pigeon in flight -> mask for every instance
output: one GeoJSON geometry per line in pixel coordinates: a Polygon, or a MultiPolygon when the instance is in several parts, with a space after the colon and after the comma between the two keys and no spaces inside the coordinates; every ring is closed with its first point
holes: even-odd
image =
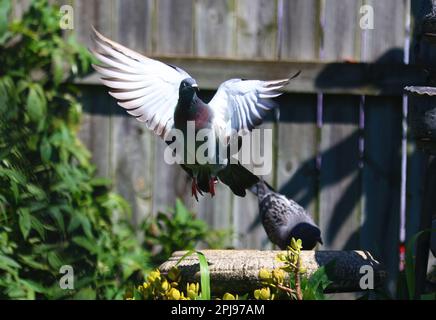
{"type": "Polygon", "coordinates": [[[290,243],[292,238],[298,239],[302,239],[302,245],[304,250],[311,250],[319,243],[323,244],[322,242],[320,229],[315,224],[304,208],[294,201],[277,192],[263,180],[259,180],[257,184],[249,189],[257,195],[259,203],[259,211],[262,223],[270,241],[277,245],[280,249],[285,250],[290,243]]]}
{"type": "MultiPolygon", "coordinates": [[[[100,65],[93,65],[94,69],[100,74],[102,83],[111,89],[109,94],[118,100],[118,104],[138,120],[145,123],[146,127],[169,143],[167,137],[174,128],[183,132],[183,139],[187,140],[187,123],[194,124],[195,133],[203,129],[210,129],[217,144],[222,144],[228,150],[231,143],[236,143],[239,148],[241,141],[240,132],[245,133],[250,131],[262,122],[268,111],[275,107],[271,99],[282,94],[277,90],[288,84],[292,78],[272,81],[232,79],[222,83],[212,100],[207,104],[197,96],[199,89],[195,80],[184,70],[144,56],[104,37],[93,28],[93,40],[96,48],[90,50],[99,61],[100,65]],[[234,132],[239,133],[235,137],[234,132]]],[[[182,162],[181,166],[192,179],[192,194],[198,200],[197,194],[209,193],[215,196],[215,184],[219,180],[230,187],[234,194],[244,197],[247,189],[260,180],[237,161],[230,162],[229,151],[225,157],[221,153],[211,150],[210,156],[214,161],[204,164],[198,162],[196,156],[191,163],[182,162]]],[[[196,142],[194,150],[199,147],[196,142]]]]}

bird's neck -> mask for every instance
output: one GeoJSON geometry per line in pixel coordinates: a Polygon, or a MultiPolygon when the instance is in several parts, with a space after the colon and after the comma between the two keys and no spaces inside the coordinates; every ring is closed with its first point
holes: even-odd
{"type": "Polygon", "coordinates": [[[184,130],[187,122],[189,121],[193,121],[197,122],[201,116],[199,113],[199,106],[198,108],[199,99],[195,93],[191,94],[185,93],[179,95],[179,100],[175,110],[174,119],[176,128],[184,130]]]}
{"type": "Polygon", "coordinates": [[[183,110],[184,112],[188,112],[192,109],[195,109],[196,102],[198,98],[195,92],[196,91],[181,91],[179,95],[179,99],[178,103],[177,108],[183,110]]]}

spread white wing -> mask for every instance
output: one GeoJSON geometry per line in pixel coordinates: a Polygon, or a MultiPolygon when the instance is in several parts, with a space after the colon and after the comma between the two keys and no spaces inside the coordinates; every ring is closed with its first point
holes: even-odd
{"type": "Polygon", "coordinates": [[[266,116],[268,111],[274,107],[274,103],[269,98],[279,97],[282,93],[277,91],[289,83],[289,81],[299,75],[299,73],[289,79],[285,79],[269,81],[252,80],[232,79],[221,84],[217,92],[209,104],[213,110],[216,118],[215,122],[219,128],[226,128],[226,136],[230,136],[230,128],[239,133],[244,133],[251,130],[262,123],[263,120],[266,116]]]}
{"type": "Polygon", "coordinates": [[[144,56],[117,43],[108,39],[93,29],[95,49],[91,51],[102,64],[93,66],[101,76],[101,82],[110,88],[109,92],[128,113],[134,116],[140,121],[145,122],[146,126],[162,138],[174,125],[173,114],[179,98],[179,87],[182,80],[191,77],[181,69],[144,56]]]}

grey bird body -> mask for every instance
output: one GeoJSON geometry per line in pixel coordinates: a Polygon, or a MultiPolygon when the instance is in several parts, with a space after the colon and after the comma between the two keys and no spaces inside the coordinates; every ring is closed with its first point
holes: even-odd
{"type": "Polygon", "coordinates": [[[322,243],[320,230],[316,225],[310,215],[299,204],[292,200],[287,198],[283,195],[276,192],[263,181],[259,181],[256,186],[252,191],[257,194],[259,202],[259,212],[263,226],[271,242],[279,246],[283,251],[289,245],[292,237],[302,240],[303,249],[310,250],[314,248],[318,242],[322,243]]]}

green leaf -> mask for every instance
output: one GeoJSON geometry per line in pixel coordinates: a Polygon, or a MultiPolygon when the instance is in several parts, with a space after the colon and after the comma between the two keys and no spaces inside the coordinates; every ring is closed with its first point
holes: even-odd
{"type": "Polygon", "coordinates": [[[40,152],[42,161],[46,163],[49,163],[52,153],[52,148],[48,139],[44,138],[42,141],[40,148],[40,152]]]}
{"type": "Polygon", "coordinates": [[[64,263],[56,252],[50,251],[47,256],[47,260],[50,266],[56,270],[60,270],[59,269],[64,263]]]}
{"type": "Polygon", "coordinates": [[[43,285],[31,280],[29,280],[21,279],[20,282],[24,284],[27,287],[36,292],[41,293],[45,292],[45,289],[43,285]]]}
{"type": "Polygon", "coordinates": [[[175,212],[175,218],[181,222],[181,223],[185,223],[189,221],[192,218],[191,215],[190,211],[186,208],[182,201],[178,198],[176,199],[175,212]]]}
{"type": "Polygon", "coordinates": [[[27,113],[31,122],[39,122],[39,120],[43,117],[44,113],[44,105],[41,99],[36,90],[32,87],[29,89],[29,93],[27,97],[27,113]]]}
{"type": "Polygon", "coordinates": [[[97,251],[96,245],[88,239],[84,237],[78,236],[72,239],[74,243],[75,243],[80,246],[92,253],[96,253],[97,251]]]}
{"type": "Polygon", "coordinates": [[[202,252],[198,251],[190,250],[182,256],[176,264],[176,267],[187,257],[195,253],[197,254],[199,260],[200,268],[200,277],[201,291],[200,300],[211,300],[210,279],[210,273],[208,264],[207,260],[205,256],[202,252]]]}
{"type": "Polygon", "coordinates": [[[74,295],[74,299],[79,300],[95,300],[96,298],[96,293],[94,289],[90,288],[86,288],[82,289],[74,295]]]}
{"type": "Polygon", "coordinates": [[[65,233],[65,225],[63,216],[61,212],[60,208],[56,207],[50,207],[49,212],[50,215],[54,220],[59,228],[62,232],[63,233],[65,233]]]}
{"type": "Polygon", "coordinates": [[[198,258],[200,263],[200,272],[201,294],[201,299],[204,300],[210,300],[211,298],[210,281],[210,275],[208,263],[206,258],[203,253],[197,251],[198,258]]]}
{"type": "Polygon", "coordinates": [[[17,269],[21,268],[21,267],[16,261],[11,258],[10,258],[7,256],[0,254],[0,269],[2,269],[6,271],[8,271],[10,266],[11,267],[17,269]]]}
{"type": "Polygon", "coordinates": [[[60,84],[62,82],[64,75],[64,67],[63,69],[64,63],[63,54],[61,50],[54,50],[52,54],[52,59],[53,73],[54,75],[53,80],[56,86],[60,84]]]}
{"type": "Polygon", "coordinates": [[[8,27],[8,17],[11,7],[11,1],[9,0],[0,0],[0,38],[2,38],[6,32],[8,27]]]}
{"type": "Polygon", "coordinates": [[[23,208],[18,211],[19,216],[19,226],[24,239],[27,239],[29,233],[31,228],[31,219],[30,215],[29,210],[28,208],[23,208]]]}
{"type": "Polygon", "coordinates": [[[44,241],[45,239],[45,235],[44,224],[36,217],[32,215],[30,217],[30,224],[31,228],[35,230],[44,241]]]}
{"type": "Polygon", "coordinates": [[[409,240],[406,249],[405,263],[406,267],[405,270],[407,287],[408,289],[409,299],[413,299],[415,295],[415,266],[414,255],[413,255],[415,243],[419,237],[425,233],[430,232],[435,232],[436,229],[428,229],[417,233],[409,240]]]}

